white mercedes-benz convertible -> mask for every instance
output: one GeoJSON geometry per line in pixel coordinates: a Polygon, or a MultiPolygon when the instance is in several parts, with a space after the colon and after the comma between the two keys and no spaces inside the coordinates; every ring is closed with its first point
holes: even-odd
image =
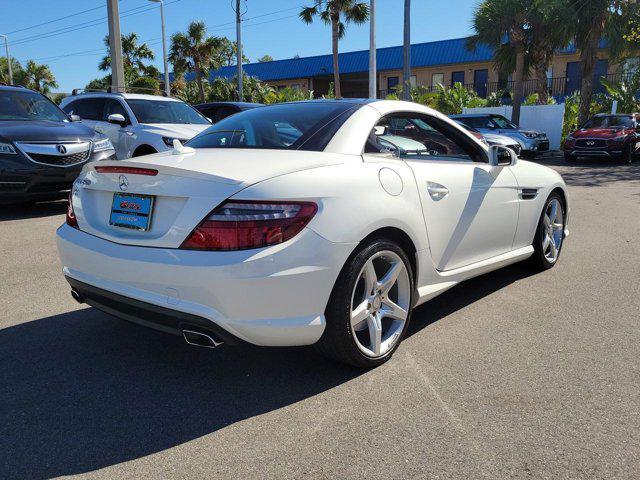
{"type": "Polygon", "coordinates": [[[525,259],[537,269],[548,269],[557,262],[567,230],[569,206],[566,186],[559,174],[547,167],[517,159],[513,151],[501,146],[487,147],[445,116],[421,105],[398,101],[324,100],[274,105],[242,112],[210,127],[183,146],[176,140],[174,150],[124,161],[103,161],[87,164],[73,186],[66,222],[56,234],[64,273],[75,299],[121,318],[183,337],[188,343],[208,347],[245,342],[266,346],[316,345],[326,356],[360,367],[373,367],[389,359],[406,333],[412,309],[466,279],[525,259]]]}

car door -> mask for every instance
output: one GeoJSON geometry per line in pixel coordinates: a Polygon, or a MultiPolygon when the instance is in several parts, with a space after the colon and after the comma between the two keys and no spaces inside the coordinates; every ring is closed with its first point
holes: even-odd
{"type": "Polygon", "coordinates": [[[508,166],[494,167],[488,164],[486,151],[466,134],[444,121],[433,116],[411,113],[400,113],[384,117],[378,125],[377,132],[383,132],[384,141],[406,144],[411,148],[399,147],[398,154],[413,170],[421,202],[432,258],[437,269],[443,271],[455,269],[497,256],[511,251],[517,226],[519,205],[516,179],[508,166]],[[401,129],[393,128],[408,122],[412,124],[412,128],[403,128],[410,134],[406,135],[401,129]],[[400,143],[395,138],[405,138],[400,143]],[[393,136],[386,134],[393,130],[393,136]]]}
{"type": "Polygon", "coordinates": [[[96,130],[105,135],[110,139],[116,151],[116,158],[121,159],[131,158],[132,140],[133,133],[129,114],[119,100],[109,98],[105,99],[104,108],[101,121],[96,122],[96,130]],[[108,123],[108,117],[113,114],[121,114],[125,119],[126,124],[123,125],[108,123]]]}

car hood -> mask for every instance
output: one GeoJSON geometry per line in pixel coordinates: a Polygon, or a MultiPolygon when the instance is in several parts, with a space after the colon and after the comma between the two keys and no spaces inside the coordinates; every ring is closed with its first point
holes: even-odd
{"type": "Polygon", "coordinates": [[[483,133],[483,135],[488,142],[500,145],[511,145],[517,142],[513,138],[503,135],[494,134],[488,133],[483,133]]]}
{"type": "Polygon", "coordinates": [[[20,141],[24,142],[35,141],[41,142],[50,141],[56,142],[86,140],[96,136],[94,130],[85,125],[75,122],[32,121],[0,121],[0,137],[10,141],[20,141]]]}
{"type": "Polygon", "coordinates": [[[185,139],[190,139],[212,125],[209,124],[140,124],[144,130],[157,135],[174,138],[185,139]]]}
{"type": "Polygon", "coordinates": [[[626,129],[620,128],[595,128],[591,129],[583,129],[572,133],[573,138],[610,138],[618,136],[624,133],[626,129]]]}

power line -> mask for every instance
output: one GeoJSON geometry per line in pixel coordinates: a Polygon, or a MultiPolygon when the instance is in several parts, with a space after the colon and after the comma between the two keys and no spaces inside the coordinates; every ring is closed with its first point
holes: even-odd
{"type": "Polygon", "coordinates": [[[51,20],[23,28],[8,32],[7,31],[7,35],[10,35],[42,26],[60,21],[65,19],[74,17],[79,15],[100,9],[104,9],[104,5],[100,5],[100,6],[84,10],[71,14],[51,20]]]}
{"type": "MultiPolygon", "coordinates": [[[[103,17],[100,19],[96,19],[43,33],[19,39],[10,43],[11,46],[15,46],[67,33],[70,33],[75,31],[100,25],[106,23],[107,17],[103,17]]],[[[119,17],[123,18],[142,13],[152,10],[156,8],[154,5],[144,5],[124,11],[119,17]]],[[[181,1],[183,0],[173,0],[164,4],[167,6],[181,1]]]]}

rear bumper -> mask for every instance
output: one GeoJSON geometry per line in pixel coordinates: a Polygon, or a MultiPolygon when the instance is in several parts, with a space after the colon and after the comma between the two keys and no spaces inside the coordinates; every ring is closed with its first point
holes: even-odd
{"type": "Polygon", "coordinates": [[[193,323],[202,328],[211,330],[222,338],[228,335],[256,345],[275,346],[307,345],[315,343],[321,336],[325,325],[324,311],[337,276],[355,245],[329,242],[307,228],[289,242],[264,249],[233,252],[207,252],[120,245],[63,225],[57,231],[57,242],[64,273],[70,283],[76,282],[80,292],[93,288],[100,298],[92,300],[90,291],[87,303],[120,317],[148,325],[174,333],[181,323],[193,323]],[[138,305],[134,315],[127,305],[136,300],[150,306],[138,305]],[[159,313],[154,307],[162,307],[159,313]]]}

